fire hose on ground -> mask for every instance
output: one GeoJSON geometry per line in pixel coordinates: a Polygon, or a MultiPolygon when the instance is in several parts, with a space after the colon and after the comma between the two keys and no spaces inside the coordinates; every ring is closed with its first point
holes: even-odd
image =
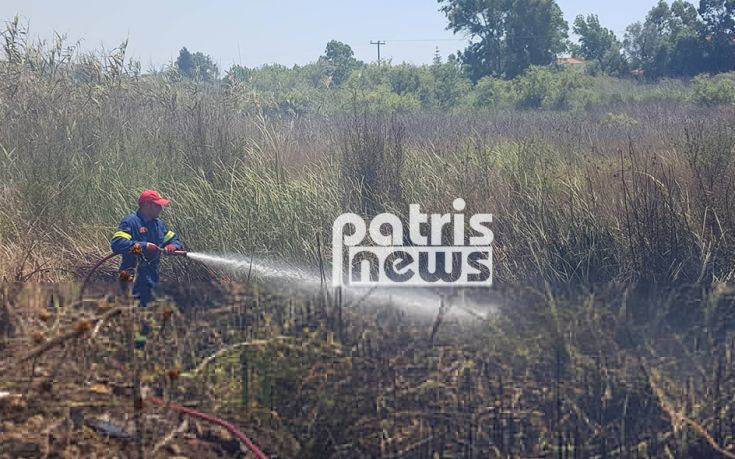
{"type": "MultiPolygon", "coordinates": [[[[85,277],[82,284],[79,296],[80,304],[83,297],[84,292],[92,276],[104,263],[120,254],[115,253],[111,253],[99,260],[89,271],[85,277]]],[[[169,256],[182,256],[186,257],[188,254],[188,252],[183,250],[178,250],[173,252],[169,253],[165,251],[161,251],[162,254],[169,256]]]]}
{"type": "Polygon", "coordinates": [[[259,459],[268,459],[268,456],[263,453],[251,440],[236,428],[233,424],[211,415],[186,407],[170,402],[166,402],[154,396],[148,396],[145,400],[153,404],[161,407],[170,409],[225,428],[228,432],[234,436],[252,452],[255,457],[259,459]]]}
{"type": "MultiPolygon", "coordinates": [[[[235,437],[258,459],[268,459],[268,456],[233,424],[215,416],[170,402],[166,402],[156,397],[148,395],[145,400],[154,405],[172,410],[204,421],[222,427],[235,437]]],[[[79,295],[80,303],[83,298],[83,294],[92,275],[106,262],[120,254],[112,253],[103,258],[95,264],[84,279],[79,295]]],[[[166,255],[181,256],[187,256],[187,252],[182,250],[169,253],[164,251],[160,252],[166,255]]],[[[113,365],[123,372],[127,370],[118,362],[113,362],[113,365]]]]}

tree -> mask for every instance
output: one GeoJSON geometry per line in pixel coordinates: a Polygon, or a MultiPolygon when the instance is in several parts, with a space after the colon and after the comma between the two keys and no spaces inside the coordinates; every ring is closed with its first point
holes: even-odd
{"type": "Polygon", "coordinates": [[[735,69],[735,0],[700,0],[698,12],[702,19],[703,34],[705,38],[706,60],[708,70],[712,72],[722,72],[735,69]]]}
{"type": "Polygon", "coordinates": [[[702,37],[704,25],[698,14],[697,9],[691,4],[682,0],[675,0],[671,5],[671,16],[669,24],[669,29],[671,36],[671,44],[669,51],[668,73],[675,76],[677,75],[694,76],[706,70],[705,55],[705,46],[706,42],[702,37]]]}
{"type": "Polygon", "coordinates": [[[234,82],[236,81],[243,82],[247,80],[252,72],[252,70],[247,68],[247,67],[236,64],[232,65],[225,75],[225,79],[230,82],[234,82]]]}
{"type": "Polygon", "coordinates": [[[185,46],[180,51],[177,59],[175,63],[176,67],[181,74],[190,79],[198,79],[206,81],[217,79],[219,72],[218,68],[211,57],[200,52],[190,53],[185,46]]]}
{"type": "Polygon", "coordinates": [[[697,11],[691,4],[683,0],[675,0],[670,7],[664,0],[660,0],[658,4],[648,12],[644,23],[637,22],[626,29],[624,47],[633,67],[643,69],[648,77],[675,76],[691,76],[705,71],[704,52],[704,43],[702,39],[703,24],[698,16],[697,11]]]}
{"type": "Polygon", "coordinates": [[[487,75],[500,76],[511,78],[521,73],[531,65],[545,65],[554,61],[555,57],[566,49],[568,26],[559,7],[554,0],[488,0],[478,1],[456,0],[438,0],[441,10],[447,17],[449,21],[447,28],[455,33],[464,32],[474,40],[459,56],[473,82],[487,75]]]}
{"type": "Polygon", "coordinates": [[[507,19],[505,47],[506,64],[504,73],[511,78],[521,74],[532,65],[545,65],[555,62],[557,55],[567,50],[568,25],[564,18],[561,10],[554,0],[514,0],[510,5],[507,19]]]}
{"type": "Polygon", "coordinates": [[[575,19],[573,27],[573,32],[579,36],[580,45],[574,50],[574,54],[582,57],[587,60],[592,61],[597,68],[602,72],[615,75],[619,75],[625,72],[627,64],[622,54],[622,45],[612,31],[606,28],[601,25],[597,16],[592,14],[585,17],[579,14],[575,19]]]}
{"type": "Polygon", "coordinates": [[[631,60],[631,64],[635,67],[643,70],[648,77],[659,77],[666,74],[666,57],[669,38],[667,34],[666,23],[670,16],[670,10],[665,0],[660,0],[658,4],[650,10],[644,23],[636,22],[627,28],[624,40],[625,49],[631,60]]]}
{"type": "Polygon", "coordinates": [[[339,86],[347,79],[352,71],[361,65],[361,62],[355,59],[353,51],[349,45],[335,40],[331,40],[326,47],[324,55],[320,57],[320,61],[327,67],[327,71],[331,79],[333,84],[339,86]]]}
{"type": "Polygon", "coordinates": [[[217,78],[219,74],[219,71],[217,66],[209,55],[204,54],[200,52],[196,52],[192,54],[195,70],[195,77],[205,81],[213,80],[217,78]]]}
{"type": "Polygon", "coordinates": [[[435,61],[430,67],[434,80],[434,95],[439,107],[444,110],[446,110],[456,105],[462,96],[469,93],[471,88],[471,84],[462,70],[461,64],[455,56],[450,55],[446,63],[443,63],[435,61]]]}
{"type": "Polygon", "coordinates": [[[180,51],[177,59],[175,63],[176,67],[181,74],[191,78],[194,73],[194,64],[191,53],[187,49],[185,46],[180,51]]]}

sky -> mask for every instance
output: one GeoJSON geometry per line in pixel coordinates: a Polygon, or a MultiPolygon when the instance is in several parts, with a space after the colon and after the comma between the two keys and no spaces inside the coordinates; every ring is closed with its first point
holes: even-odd
{"type": "MultiPolygon", "coordinates": [[[[327,41],[334,39],[350,44],[358,59],[368,62],[376,60],[376,47],[369,41],[382,40],[388,43],[381,47],[381,58],[390,58],[392,62],[431,63],[437,45],[443,57],[465,47],[467,40],[446,30],[447,20],[439,10],[437,0],[374,0],[370,2],[349,0],[274,0],[268,1],[240,0],[147,0],[119,1],[91,0],[1,0],[0,5],[0,21],[5,23],[16,15],[27,21],[33,38],[50,39],[54,32],[65,34],[71,43],[79,42],[82,50],[113,49],[128,37],[128,54],[141,62],[144,70],[161,67],[175,60],[181,47],[185,46],[191,51],[201,51],[212,56],[222,71],[235,64],[251,67],[272,63],[289,65],[310,63],[323,53],[327,41]]],[[[643,18],[658,0],[620,0],[614,1],[556,0],[570,25],[576,15],[594,13],[598,15],[602,24],[611,29],[621,38],[626,26],[643,18]]]]}

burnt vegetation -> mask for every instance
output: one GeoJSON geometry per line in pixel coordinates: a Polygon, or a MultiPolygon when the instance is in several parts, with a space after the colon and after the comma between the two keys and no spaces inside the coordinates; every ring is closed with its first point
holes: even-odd
{"type": "Polygon", "coordinates": [[[700,104],[688,97],[663,97],[700,83],[613,83],[631,95],[583,107],[562,103],[547,111],[469,106],[450,111],[414,110],[355,88],[341,92],[344,111],[292,110],[273,102],[273,95],[221,81],[183,79],[177,73],[143,74],[125,59],[125,46],[104,55],[81,55],[60,41],[52,47],[29,43],[16,22],[5,34],[5,57],[0,63],[0,332],[0,456],[52,457],[132,454],[137,414],[145,455],[236,456],[249,454],[229,434],[147,403],[135,409],[133,372],[156,396],[218,415],[234,423],[268,454],[279,457],[732,457],[735,438],[735,335],[733,331],[735,231],[734,187],[735,112],[730,104],[700,104]],[[347,302],[328,286],[307,294],[251,279],[247,281],[177,260],[164,267],[166,299],[141,312],[120,296],[104,295],[115,280],[111,264],[79,301],[80,276],[107,251],[110,234],[140,189],[154,186],[175,199],[167,218],[191,248],[300,260],[316,267],[331,255],[320,241],[330,240],[333,218],[347,210],[370,216],[382,211],[407,212],[406,203],[419,203],[429,211],[445,211],[456,196],[466,199],[468,212],[494,213],[496,314],[467,323],[439,315],[436,320],[419,319],[390,306],[367,308],[347,302]],[[130,353],[131,328],[143,319],[155,330],[144,354],[130,353]]]}

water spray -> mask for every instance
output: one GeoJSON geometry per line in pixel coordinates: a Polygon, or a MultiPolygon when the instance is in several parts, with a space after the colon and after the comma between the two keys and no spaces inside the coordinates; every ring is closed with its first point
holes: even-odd
{"type": "MultiPolygon", "coordinates": [[[[342,287],[342,294],[351,306],[365,305],[388,304],[402,309],[407,312],[419,316],[432,317],[437,313],[440,303],[449,306],[446,316],[466,320],[485,320],[496,308],[493,304],[479,303],[464,297],[442,296],[427,288],[407,288],[393,287],[381,289],[362,287],[342,287]]],[[[322,277],[320,272],[285,263],[253,256],[223,255],[181,250],[170,252],[161,249],[160,253],[165,256],[185,257],[213,267],[224,269],[237,274],[246,274],[249,280],[252,275],[256,275],[268,281],[287,282],[292,286],[313,291],[331,283],[329,278],[322,277]]],[[[113,253],[100,260],[89,272],[85,278],[80,293],[80,301],[90,278],[101,265],[117,255],[113,253]]]]}
{"type": "MultiPolygon", "coordinates": [[[[445,316],[464,320],[473,319],[485,320],[496,307],[491,304],[481,304],[463,296],[440,295],[428,288],[406,287],[390,287],[381,289],[366,287],[341,287],[343,296],[351,306],[366,305],[388,304],[402,309],[408,313],[429,318],[434,317],[439,310],[440,304],[448,306],[445,316]]],[[[233,273],[250,276],[255,274],[267,281],[288,282],[292,286],[314,291],[332,283],[328,274],[323,277],[321,273],[315,269],[311,270],[285,263],[253,256],[249,257],[192,252],[187,252],[187,257],[207,265],[227,270],[233,273]]]]}

